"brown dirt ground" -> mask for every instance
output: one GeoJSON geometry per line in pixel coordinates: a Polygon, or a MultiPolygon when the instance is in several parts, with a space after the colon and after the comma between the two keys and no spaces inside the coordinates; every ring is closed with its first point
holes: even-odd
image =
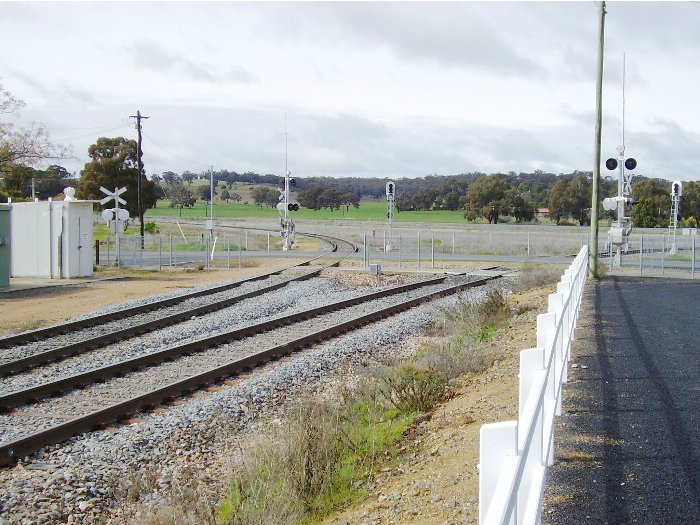
{"type": "Polygon", "coordinates": [[[0,335],[20,331],[29,330],[62,322],[72,317],[90,312],[100,307],[149,296],[161,294],[205,284],[235,279],[241,279],[265,273],[274,269],[285,268],[293,264],[287,259],[265,261],[265,266],[234,268],[227,270],[209,270],[135,271],[123,270],[100,266],[91,279],[74,279],[42,288],[30,289],[8,293],[0,293],[0,335]]]}
{"type": "MultiPolygon", "coordinates": [[[[483,374],[462,378],[456,396],[415,427],[401,446],[402,455],[380,470],[371,491],[366,499],[321,521],[323,525],[413,524],[440,525],[478,522],[478,475],[479,427],[485,423],[515,419],[517,412],[517,393],[518,355],[520,350],[534,346],[536,339],[536,314],[546,311],[547,295],[554,291],[554,285],[509,295],[510,308],[524,312],[511,318],[508,326],[498,331],[490,344],[502,349],[505,357],[483,374]]],[[[178,271],[150,272],[119,272],[115,269],[99,269],[94,278],[124,276],[128,278],[115,280],[93,280],[41,289],[0,295],[0,334],[57,323],[105,305],[203,284],[258,275],[271,269],[289,267],[289,259],[264,261],[265,267],[190,272],[178,271]]]]}
{"type": "Polygon", "coordinates": [[[510,307],[524,312],[510,319],[508,327],[498,331],[490,344],[503,349],[505,357],[483,374],[463,378],[456,396],[433,413],[430,419],[419,424],[401,446],[403,455],[379,472],[374,488],[365,500],[322,521],[323,525],[413,524],[428,525],[443,525],[478,522],[478,488],[479,432],[481,424],[510,420],[517,418],[519,352],[536,344],[536,315],[546,311],[548,294],[556,290],[551,286],[513,294],[509,297],[510,307]]]}

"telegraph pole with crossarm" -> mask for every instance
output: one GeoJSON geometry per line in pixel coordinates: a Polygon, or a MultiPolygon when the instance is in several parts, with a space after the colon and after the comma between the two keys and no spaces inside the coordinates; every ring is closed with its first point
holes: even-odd
{"type": "Polygon", "coordinates": [[[137,114],[129,117],[136,119],[136,129],[138,134],[137,149],[138,182],[137,187],[138,212],[140,223],[141,248],[143,248],[144,238],[144,217],[142,187],[142,179],[144,175],[142,157],[142,131],[141,120],[150,118],[150,117],[141,115],[139,110],[137,114]]]}

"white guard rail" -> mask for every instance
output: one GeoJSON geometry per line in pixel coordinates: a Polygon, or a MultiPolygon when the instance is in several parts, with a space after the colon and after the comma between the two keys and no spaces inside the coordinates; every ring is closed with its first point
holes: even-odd
{"type": "Polygon", "coordinates": [[[519,420],[482,425],[480,432],[479,524],[484,525],[506,524],[517,525],[540,524],[546,467],[553,465],[554,427],[555,415],[561,415],[562,384],[567,380],[567,367],[584,285],[587,277],[588,246],[583,246],[574,261],[565,272],[557,286],[557,292],[548,296],[548,313],[537,315],[537,347],[520,352],[519,420]]]}

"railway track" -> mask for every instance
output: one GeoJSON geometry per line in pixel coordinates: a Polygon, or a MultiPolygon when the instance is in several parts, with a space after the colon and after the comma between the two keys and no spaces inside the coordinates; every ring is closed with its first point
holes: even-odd
{"type": "Polygon", "coordinates": [[[0,348],[13,347],[0,355],[0,376],[6,376],[118,342],[231,306],[235,303],[279,289],[291,283],[309,279],[327,268],[339,265],[342,260],[358,249],[347,241],[320,236],[314,236],[332,244],[329,254],[313,258],[283,269],[247,279],[199,290],[133,307],[31,331],[0,338],[0,348]],[[287,270],[309,265],[313,262],[322,262],[319,267],[299,275],[283,278],[262,286],[256,286],[261,280],[269,280],[287,270]],[[343,243],[344,250],[338,253],[338,243],[343,243]]]}
{"type": "Polygon", "coordinates": [[[371,293],[289,315],[281,315],[271,320],[173,346],[154,353],[5,394],[0,399],[0,407],[7,412],[0,416],[0,465],[7,465],[47,445],[60,442],[80,433],[101,427],[138,412],[225,380],[241,372],[444,295],[481,285],[501,275],[468,281],[464,278],[442,277],[371,293]]]}

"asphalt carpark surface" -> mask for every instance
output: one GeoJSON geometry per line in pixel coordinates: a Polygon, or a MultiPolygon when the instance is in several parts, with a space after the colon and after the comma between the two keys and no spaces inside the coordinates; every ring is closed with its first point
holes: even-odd
{"type": "Polygon", "coordinates": [[[605,277],[587,284],[573,345],[568,384],[564,386],[563,415],[557,419],[555,439],[555,465],[548,470],[542,519],[542,523],[555,525],[594,524],[700,524],[700,321],[700,281],[630,277],[605,277]]]}

